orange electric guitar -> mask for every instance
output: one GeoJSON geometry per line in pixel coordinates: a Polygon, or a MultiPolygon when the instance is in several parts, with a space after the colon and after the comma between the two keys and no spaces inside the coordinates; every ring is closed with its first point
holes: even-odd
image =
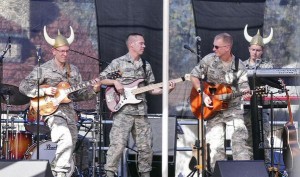
{"type": "MultiPolygon", "coordinates": [[[[207,119],[211,118],[219,111],[228,109],[229,103],[230,100],[239,97],[248,93],[252,94],[253,92],[254,91],[244,92],[232,92],[231,86],[222,84],[212,84],[207,82],[203,82],[204,86],[204,88],[203,92],[209,96],[211,98],[212,102],[212,108],[208,107],[203,107],[203,119],[207,120],[207,119]]],[[[200,119],[202,119],[201,110],[202,103],[202,99],[201,97],[195,88],[192,88],[190,96],[190,100],[191,110],[196,117],[200,119]]],[[[266,89],[263,87],[261,87],[254,92],[258,93],[265,92],[266,89]]]]}
{"type": "MultiPolygon", "coordinates": [[[[38,103],[39,101],[39,107],[40,115],[44,116],[49,115],[55,112],[60,104],[63,103],[68,103],[72,101],[67,96],[71,93],[87,87],[94,84],[99,81],[105,79],[109,78],[110,79],[114,79],[120,77],[121,77],[119,73],[120,72],[112,72],[114,73],[110,73],[106,76],[102,76],[96,79],[91,80],[71,87],[69,83],[67,82],[60,82],[57,86],[57,91],[55,95],[54,96],[50,96],[48,95],[36,98],[32,98],[30,102],[30,111],[34,111],[37,112],[38,103]]],[[[49,85],[41,85],[41,88],[45,88],[50,87],[49,85]]],[[[36,113],[32,113],[33,115],[36,113]]]]}
{"type": "Polygon", "coordinates": [[[285,125],[282,133],[283,147],[283,158],[286,168],[292,170],[295,165],[295,163],[294,165],[296,159],[300,159],[300,147],[298,141],[298,137],[297,130],[295,126],[293,117],[291,109],[291,105],[289,96],[288,91],[285,86],[285,85],[281,79],[281,81],[284,87],[284,89],[286,93],[287,101],[289,116],[289,120],[285,125]]]}

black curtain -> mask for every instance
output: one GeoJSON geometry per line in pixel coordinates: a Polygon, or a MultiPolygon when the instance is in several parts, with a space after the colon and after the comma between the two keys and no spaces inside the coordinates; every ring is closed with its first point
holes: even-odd
{"type": "MultiPolygon", "coordinates": [[[[151,65],[157,82],[162,82],[162,15],[163,9],[161,0],[108,0],[95,0],[96,6],[98,36],[99,50],[99,55],[102,61],[108,62],[127,53],[127,48],[125,42],[126,38],[129,33],[136,32],[143,34],[146,42],[146,48],[142,58],[148,61],[151,65]]],[[[149,113],[161,113],[162,109],[162,97],[160,96],[147,95],[149,109],[149,113]]],[[[106,68],[102,65],[102,69],[106,68]]]]}
{"type": "Polygon", "coordinates": [[[248,48],[249,44],[244,37],[243,32],[245,25],[248,24],[248,31],[249,35],[254,36],[259,28],[262,36],[264,18],[265,0],[209,0],[192,0],[195,22],[196,32],[197,36],[200,36],[202,40],[201,43],[202,55],[204,56],[207,54],[212,52],[212,47],[214,36],[222,32],[226,32],[233,36],[234,43],[233,48],[233,54],[243,60],[247,59],[249,56],[248,48]]]}

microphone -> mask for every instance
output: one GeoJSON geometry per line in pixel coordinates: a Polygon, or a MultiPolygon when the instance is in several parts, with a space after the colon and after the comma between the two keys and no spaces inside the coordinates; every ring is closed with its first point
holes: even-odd
{"type": "Polygon", "coordinates": [[[9,56],[11,56],[11,37],[9,35],[8,42],[8,46],[9,52],[9,56]]]}
{"type": "Polygon", "coordinates": [[[201,37],[200,36],[196,36],[195,38],[197,42],[200,42],[201,41],[201,37]]]}
{"type": "Polygon", "coordinates": [[[40,45],[36,45],[36,52],[38,59],[41,59],[41,53],[42,55],[41,46],[40,45]]]}
{"type": "Polygon", "coordinates": [[[257,69],[260,65],[262,62],[262,60],[260,59],[256,59],[255,62],[255,69],[257,69]]]}
{"type": "Polygon", "coordinates": [[[184,48],[195,54],[197,53],[188,45],[184,45],[184,48]]]}

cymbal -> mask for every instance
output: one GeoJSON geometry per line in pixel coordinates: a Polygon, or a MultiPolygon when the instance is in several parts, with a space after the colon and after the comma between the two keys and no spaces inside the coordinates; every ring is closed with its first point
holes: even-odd
{"type": "MultiPolygon", "coordinates": [[[[30,133],[36,134],[38,133],[37,128],[38,124],[29,123],[24,125],[26,130],[27,131],[32,132],[30,133]]],[[[45,125],[40,125],[39,128],[39,134],[46,134],[50,132],[50,128],[45,125]]]]}
{"type": "Polygon", "coordinates": [[[29,103],[30,100],[31,99],[20,92],[18,87],[16,86],[5,84],[1,84],[0,92],[1,102],[6,104],[7,102],[4,98],[3,96],[9,95],[9,104],[16,105],[23,105],[29,103]]]}

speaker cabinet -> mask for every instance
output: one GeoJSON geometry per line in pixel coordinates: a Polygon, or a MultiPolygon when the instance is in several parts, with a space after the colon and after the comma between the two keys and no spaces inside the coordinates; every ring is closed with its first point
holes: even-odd
{"type": "Polygon", "coordinates": [[[212,177],[268,177],[267,169],[266,168],[263,160],[258,160],[256,161],[217,161],[215,167],[214,172],[212,177]]]}
{"type": "Polygon", "coordinates": [[[1,160],[0,163],[0,176],[13,177],[53,177],[50,166],[48,160],[24,160],[20,161],[16,160],[12,161],[13,160],[1,160]]]}
{"type": "MultiPolygon", "coordinates": [[[[152,128],[153,136],[153,158],[151,176],[159,177],[163,176],[161,175],[162,147],[162,121],[161,117],[159,118],[150,118],[149,116],[149,120],[152,128]]],[[[168,162],[169,175],[170,177],[174,177],[175,173],[175,155],[176,149],[175,151],[176,145],[176,118],[174,117],[169,117],[168,134],[168,162]]],[[[128,148],[129,147],[127,159],[129,177],[133,177],[138,176],[137,169],[138,169],[137,162],[136,146],[131,136],[129,142],[128,148]],[[132,149],[134,150],[129,150],[132,149]]]]}

